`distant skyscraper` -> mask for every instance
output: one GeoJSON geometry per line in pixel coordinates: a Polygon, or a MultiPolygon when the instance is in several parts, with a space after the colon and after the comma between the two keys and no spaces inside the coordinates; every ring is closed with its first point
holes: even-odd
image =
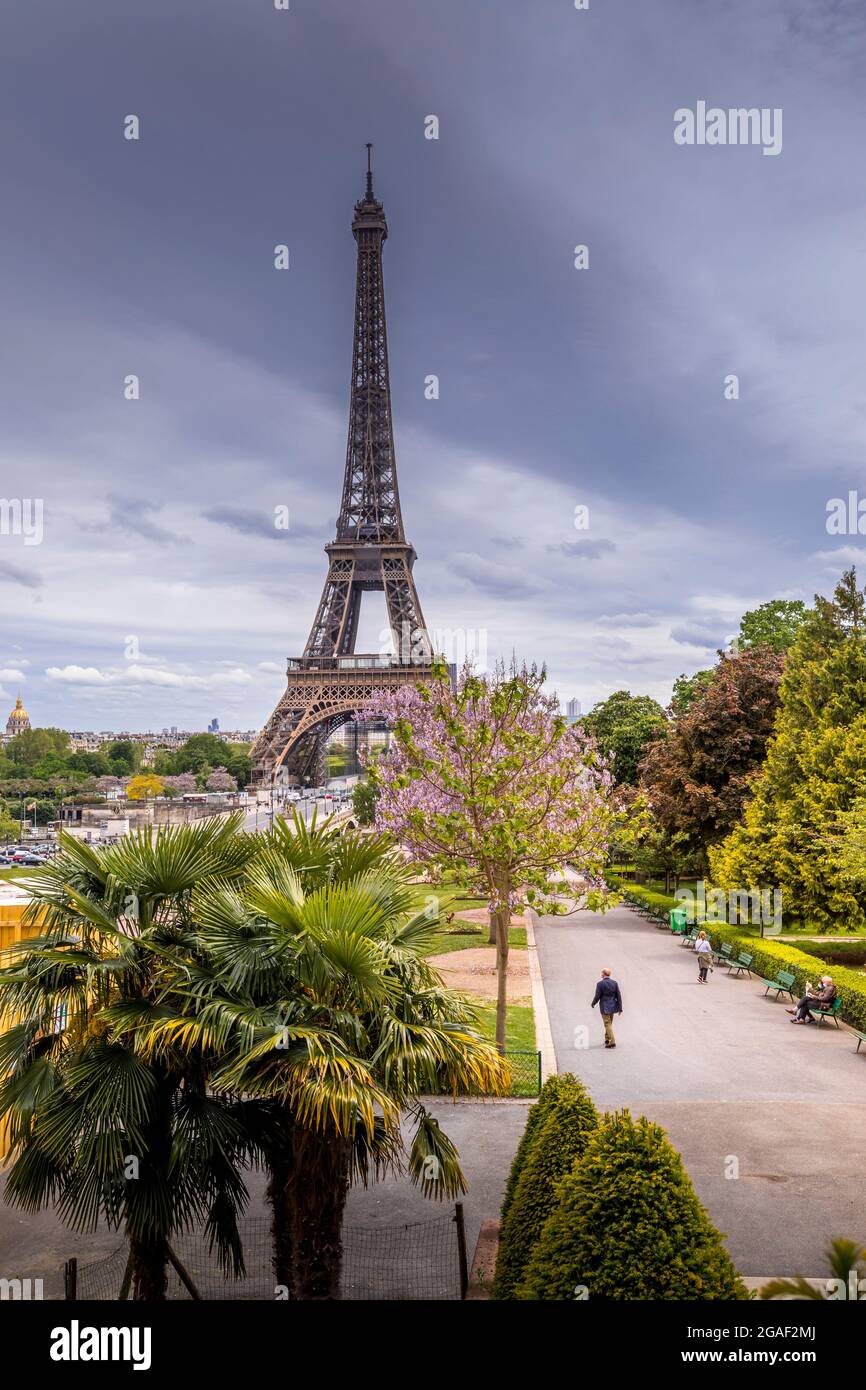
{"type": "Polygon", "coordinates": [[[219,734],[219,723],[218,718],[214,717],[210,722],[208,726],[208,732],[214,734],[219,734]]]}
{"type": "Polygon", "coordinates": [[[569,725],[575,723],[580,719],[582,713],[580,701],[575,696],[567,702],[566,709],[566,714],[569,725]]]}

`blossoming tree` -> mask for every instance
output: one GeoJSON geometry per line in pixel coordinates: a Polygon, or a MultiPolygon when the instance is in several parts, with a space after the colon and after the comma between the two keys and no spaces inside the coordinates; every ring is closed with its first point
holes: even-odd
{"type": "Polygon", "coordinates": [[[555,877],[569,863],[584,879],[583,906],[602,911],[610,897],[603,876],[609,834],[617,815],[611,802],[611,777],[591,738],[560,715],[557,698],[543,694],[544,669],[511,666],[484,677],[465,669],[454,690],[443,667],[429,684],[376,693],[361,718],[386,718],[392,730],[390,752],[368,769],[380,792],[376,809],[376,826],[391,831],[418,859],[434,866],[473,870],[486,882],[496,929],[497,967],[497,1044],[505,1046],[510,912],[521,900],[539,906],[555,892],[555,877]]]}

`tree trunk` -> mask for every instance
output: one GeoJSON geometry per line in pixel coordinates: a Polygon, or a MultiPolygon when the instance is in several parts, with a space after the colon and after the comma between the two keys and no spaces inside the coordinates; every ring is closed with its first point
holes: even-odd
{"type": "Polygon", "coordinates": [[[294,1271],[294,1204],[292,1198],[292,1166],[289,1156],[268,1154],[270,1174],[266,1193],[271,1207],[272,1261],[276,1284],[287,1288],[289,1300],[295,1298],[294,1271]]]}
{"type": "Polygon", "coordinates": [[[293,1210],[294,1272],[295,1298],[302,1300],[338,1300],[342,1254],[342,1222],[349,1180],[350,1141],[310,1130],[298,1130],[294,1147],[294,1177],[291,1188],[293,1210]]]}
{"type": "Polygon", "coordinates": [[[510,877],[506,869],[497,868],[493,871],[497,894],[496,923],[497,979],[496,1041],[500,1052],[505,1052],[507,1021],[507,989],[509,946],[510,908],[510,877]]]}
{"type": "Polygon", "coordinates": [[[489,911],[489,925],[488,944],[495,946],[497,942],[497,917],[495,911],[489,911]]]}
{"type": "Polygon", "coordinates": [[[128,1181],[127,1218],[126,1225],[132,1269],[132,1299],[136,1301],[164,1301],[166,1296],[169,1230],[152,1230],[154,1206],[159,1207],[159,1189],[167,1185],[172,1145],[172,1101],[177,1085],[175,1077],[155,1063],[151,1068],[157,1079],[157,1089],[143,1137],[145,1154],[138,1176],[128,1181]],[[130,1229],[146,1231],[146,1235],[132,1235],[130,1229]]]}
{"type": "Polygon", "coordinates": [[[132,1264],[132,1298],[137,1301],[165,1301],[167,1280],[166,1273],[168,1254],[167,1243],[162,1239],[156,1238],[149,1240],[130,1239],[130,1256],[132,1264]]]}

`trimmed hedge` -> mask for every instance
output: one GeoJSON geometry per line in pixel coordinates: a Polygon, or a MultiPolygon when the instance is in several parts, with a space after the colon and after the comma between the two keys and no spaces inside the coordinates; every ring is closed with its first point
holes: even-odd
{"type": "Polygon", "coordinates": [[[675,898],[653,890],[634,885],[629,887],[621,886],[620,890],[625,901],[630,904],[650,912],[660,920],[666,920],[670,911],[681,905],[675,898]]]}
{"type": "Polygon", "coordinates": [[[626,1110],[603,1118],[584,1154],[560,1183],[555,1206],[539,1238],[516,1294],[519,1299],[573,1301],[583,1285],[590,1300],[746,1300],[749,1296],[695,1192],[681,1159],[661,1127],[643,1118],[634,1121],[626,1110]]]}
{"type": "Polygon", "coordinates": [[[540,1089],[537,1101],[529,1110],[525,1127],[513,1159],[501,1207],[500,1222],[503,1223],[509,1209],[521,1174],[526,1163],[534,1140],[542,1123],[556,1102],[571,1091],[578,1082],[572,1074],[552,1074],[540,1089]]]}
{"type": "Polygon", "coordinates": [[[558,1184],[584,1150],[598,1123],[598,1114],[592,1101],[581,1083],[574,1076],[562,1076],[559,1081],[566,1083],[535,1127],[535,1133],[514,1189],[510,1205],[502,1222],[499,1248],[492,1294],[495,1299],[511,1299],[524,1273],[545,1222],[555,1204],[558,1184]]]}
{"type": "Polygon", "coordinates": [[[704,922],[704,927],[714,947],[724,943],[731,943],[736,950],[753,954],[752,973],[773,980],[783,968],[796,976],[796,989],[803,990],[808,980],[814,982],[818,974],[830,973],[841,1000],[840,1018],[862,1031],[866,1031],[866,973],[842,966],[834,966],[813,955],[805,953],[789,942],[780,942],[768,937],[743,936],[741,928],[720,923],[704,922]]]}

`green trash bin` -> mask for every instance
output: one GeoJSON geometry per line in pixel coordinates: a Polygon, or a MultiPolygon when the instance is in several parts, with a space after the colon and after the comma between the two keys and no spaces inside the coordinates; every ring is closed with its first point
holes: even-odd
{"type": "Polygon", "coordinates": [[[669,918],[671,931],[676,934],[684,934],[687,930],[687,913],[685,908],[677,908],[670,911],[669,918]]]}

